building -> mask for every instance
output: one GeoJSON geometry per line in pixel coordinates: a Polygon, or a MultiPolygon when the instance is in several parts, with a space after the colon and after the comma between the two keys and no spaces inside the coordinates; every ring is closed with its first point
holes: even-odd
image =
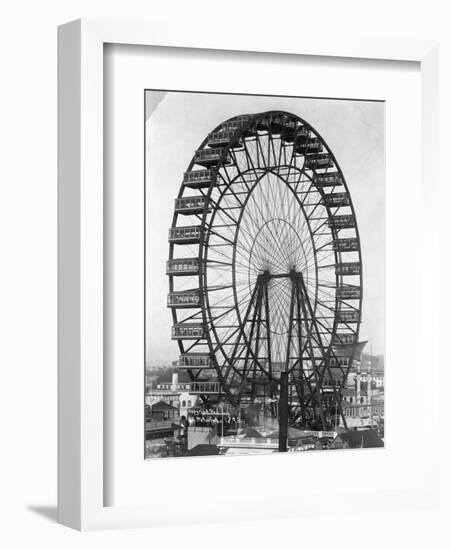
{"type": "Polygon", "coordinates": [[[384,388],[384,358],[382,355],[376,356],[372,356],[363,354],[360,361],[354,361],[350,372],[348,378],[347,386],[356,385],[358,375],[359,373],[360,381],[361,385],[368,388],[370,383],[371,388],[378,388],[376,389],[384,388]]]}
{"type": "Polygon", "coordinates": [[[189,410],[195,406],[197,402],[198,397],[196,395],[192,395],[189,391],[184,391],[179,394],[179,409],[180,417],[185,416],[187,419],[189,410]]]}
{"type": "Polygon", "coordinates": [[[180,426],[179,424],[180,418],[177,408],[163,401],[160,401],[147,408],[146,413],[145,424],[146,438],[147,440],[156,439],[163,439],[167,437],[174,437],[175,432],[179,430],[180,426]]]}
{"type": "Polygon", "coordinates": [[[360,390],[360,392],[355,388],[350,387],[342,390],[342,394],[343,402],[344,406],[349,405],[356,407],[362,405],[367,405],[368,401],[368,395],[367,391],[360,390]]]}
{"type": "Polygon", "coordinates": [[[349,388],[342,391],[343,401],[342,406],[347,426],[349,430],[361,430],[369,428],[375,428],[379,426],[381,418],[384,418],[384,394],[383,390],[371,389],[373,390],[358,390],[358,388],[349,388]]]}
{"type": "Polygon", "coordinates": [[[179,422],[179,416],[178,409],[167,403],[163,401],[160,401],[152,405],[147,416],[148,423],[153,425],[165,423],[172,424],[179,422]]]}
{"type": "Polygon", "coordinates": [[[158,383],[155,388],[150,386],[146,389],[145,404],[151,406],[159,401],[163,401],[178,409],[180,418],[182,415],[187,416],[188,409],[195,406],[197,402],[198,396],[190,393],[191,385],[189,382],[178,382],[178,373],[172,372],[172,382],[158,383]]]}
{"type": "Polygon", "coordinates": [[[170,404],[163,401],[159,401],[151,405],[146,407],[145,426],[146,448],[146,457],[151,457],[173,456],[181,453],[180,449],[176,454],[174,448],[177,443],[179,447],[180,423],[180,419],[178,409],[170,404]]]}

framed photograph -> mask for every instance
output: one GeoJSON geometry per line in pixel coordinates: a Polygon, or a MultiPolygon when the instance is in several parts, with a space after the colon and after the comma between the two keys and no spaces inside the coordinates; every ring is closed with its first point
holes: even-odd
{"type": "Polygon", "coordinates": [[[145,90],[146,243],[146,321],[145,458],[266,453],[384,446],[385,224],[384,101],[341,100],[145,90]]]}
{"type": "Polygon", "coordinates": [[[217,521],[217,509],[223,521],[322,514],[336,497],[350,514],[364,498],[368,513],[385,507],[429,506],[436,502],[439,482],[434,442],[415,449],[412,461],[410,443],[421,428],[438,432],[435,407],[406,422],[411,401],[435,391],[421,382],[438,374],[438,334],[425,319],[439,316],[437,295],[429,293],[430,280],[438,288],[432,219],[434,199],[437,140],[436,44],[426,42],[359,41],[355,47],[337,39],[322,42],[287,38],[250,50],[238,40],[194,41],[183,31],[175,41],[154,25],[83,20],[59,28],[59,522],[83,530],[217,521]],[[404,316],[412,295],[419,314],[404,316]]]}

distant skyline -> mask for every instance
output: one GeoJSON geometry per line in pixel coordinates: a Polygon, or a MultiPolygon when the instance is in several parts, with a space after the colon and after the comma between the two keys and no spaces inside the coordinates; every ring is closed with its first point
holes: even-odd
{"type": "Polygon", "coordinates": [[[321,134],[336,157],[345,176],[355,209],[360,235],[363,266],[363,296],[360,340],[367,340],[375,356],[385,354],[385,172],[384,149],[384,103],[380,102],[234,95],[146,91],[146,221],[147,292],[146,315],[146,365],[169,365],[178,358],[178,344],[171,340],[172,317],[166,306],[168,283],[165,268],[169,250],[167,233],[172,221],[174,200],[179,191],[183,175],[195,151],[209,132],[223,121],[239,114],[260,112],[270,110],[284,110],[302,117],[321,134]]]}

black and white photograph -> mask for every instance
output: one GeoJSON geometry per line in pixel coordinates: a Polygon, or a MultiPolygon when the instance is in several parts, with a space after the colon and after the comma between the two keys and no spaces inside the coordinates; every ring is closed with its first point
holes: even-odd
{"type": "Polygon", "coordinates": [[[385,104],[381,101],[245,95],[145,89],[145,459],[215,455],[252,455],[283,452],[291,453],[384,447],[385,333],[385,104]]]}

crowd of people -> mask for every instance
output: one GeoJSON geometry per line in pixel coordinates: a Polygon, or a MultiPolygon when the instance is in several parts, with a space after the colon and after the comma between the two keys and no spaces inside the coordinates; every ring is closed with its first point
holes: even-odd
{"type": "Polygon", "coordinates": [[[224,413],[208,409],[204,410],[190,410],[187,416],[182,416],[180,422],[183,432],[188,430],[191,427],[215,427],[220,432],[226,432],[238,429],[240,422],[238,416],[233,416],[226,412],[224,413]]]}

